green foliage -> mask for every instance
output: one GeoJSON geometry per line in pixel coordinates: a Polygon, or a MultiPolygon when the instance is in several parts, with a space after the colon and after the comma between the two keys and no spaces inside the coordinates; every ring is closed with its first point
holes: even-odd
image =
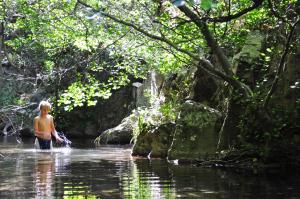
{"type": "Polygon", "coordinates": [[[48,72],[51,72],[53,70],[55,63],[53,61],[45,60],[44,65],[44,70],[48,72]]]}
{"type": "Polygon", "coordinates": [[[84,85],[81,81],[77,81],[71,84],[68,88],[66,92],[62,94],[61,98],[58,100],[59,104],[57,105],[64,105],[65,110],[68,111],[72,110],[75,107],[82,107],[86,103],[87,106],[92,106],[96,105],[97,101],[98,98],[107,99],[111,96],[110,88],[105,84],[99,82],[99,81],[92,77],[88,77],[88,83],[84,85]]]}
{"type": "Polygon", "coordinates": [[[146,114],[148,114],[147,110],[139,110],[139,114],[137,124],[134,128],[133,131],[133,140],[135,143],[137,139],[140,134],[143,135],[145,135],[148,131],[151,125],[150,125],[149,121],[147,121],[145,120],[146,114]]]}
{"type": "Polygon", "coordinates": [[[201,8],[205,9],[203,10],[208,10],[212,8],[213,2],[212,4],[212,0],[201,0],[201,5],[200,3],[201,8]]]}
{"type": "MultiPolygon", "coordinates": [[[[173,112],[172,114],[170,109],[172,105],[164,103],[158,108],[152,108],[154,107],[148,108],[142,108],[138,107],[137,111],[138,115],[137,124],[134,128],[133,130],[134,140],[136,140],[138,136],[138,135],[142,134],[143,135],[147,133],[153,129],[153,127],[160,125],[164,123],[174,122],[177,116],[177,112],[173,112]]],[[[173,111],[175,111],[175,107],[173,107],[173,111]]]]}
{"type": "MultiPolygon", "coordinates": [[[[297,121],[292,120],[290,111],[282,107],[278,106],[273,106],[270,112],[266,113],[262,107],[262,103],[261,96],[255,95],[252,97],[247,99],[241,100],[244,108],[242,118],[241,118],[239,127],[242,133],[239,135],[240,147],[247,150],[255,150],[258,154],[259,157],[266,160],[276,156],[278,157],[281,156],[284,151],[290,151],[290,149],[295,148],[291,137],[293,129],[297,127],[297,121]],[[290,144],[285,145],[286,141],[290,144]]],[[[291,151],[290,155],[295,152],[296,151],[291,151]]]]}
{"type": "Polygon", "coordinates": [[[6,82],[8,83],[4,83],[3,87],[0,90],[0,107],[4,107],[9,105],[16,104],[18,100],[16,94],[16,92],[15,87],[13,82],[6,82]]]}
{"type": "MultiPolygon", "coordinates": [[[[19,15],[24,17],[18,17],[16,22],[7,23],[7,31],[22,31],[27,33],[6,41],[6,44],[16,50],[21,49],[25,46],[36,46],[35,50],[39,48],[41,62],[46,72],[51,72],[55,67],[64,68],[77,67],[84,64],[88,67],[85,71],[88,75],[84,78],[77,78],[70,81],[69,88],[65,89],[61,94],[60,104],[66,106],[66,110],[70,110],[74,107],[86,105],[95,105],[98,99],[109,97],[109,92],[127,84],[129,74],[137,78],[144,78],[148,70],[154,69],[164,74],[179,72],[186,64],[192,61],[189,56],[172,48],[167,44],[153,40],[123,25],[101,15],[101,13],[77,4],[76,1],[41,1],[30,4],[26,1],[19,0],[15,6],[19,15]],[[70,57],[63,62],[58,60],[57,55],[69,52],[68,48],[74,51],[90,53],[87,57],[70,57]],[[107,82],[101,82],[89,70],[97,73],[105,70],[114,73],[107,82]],[[109,53],[109,59],[118,61],[99,62],[95,60],[100,51],[105,51],[109,53]],[[76,63],[76,59],[80,60],[84,63],[76,63]],[[77,92],[82,92],[77,96],[75,96],[77,92]]],[[[165,2],[164,7],[166,11],[158,15],[153,15],[157,10],[157,4],[145,0],[134,3],[130,1],[108,1],[102,2],[91,0],[85,2],[96,9],[103,10],[117,18],[130,22],[150,33],[156,35],[159,31],[170,41],[182,49],[203,56],[209,52],[204,39],[199,33],[198,27],[192,23],[182,23],[181,18],[173,17],[183,15],[175,11],[171,3],[165,2]],[[153,19],[157,20],[157,23],[153,23],[153,19]]],[[[224,24],[214,27],[217,37],[227,36],[221,40],[221,45],[238,48],[238,44],[243,42],[242,32],[247,32],[251,26],[264,15],[255,14],[251,19],[251,24],[243,29],[236,29],[234,23],[230,24],[227,33],[222,32],[224,24]]],[[[194,6],[200,6],[200,12],[205,13],[210,9],[212,16],[224,13],[228,5],[219,2],[215,4],[210,0],[200,1],[189,1],[194,6]]],[[[246,1],[240,2],[234,0],[232,7],[236,12],[250,4],[246,1]]]]}
{"type": "Polygon", "coordinates": [[[0,17],[0,22],[4,22],[5,16],[4,3],[2,0],[0,3],[0,14],[1,12],[0,17]]]}
{"type": "Polygon", "coordinates": [[[182,122],[183,122],[189,126],[198,128],[200,127],[204,128],[208,125],[211,124],[211,121],[214,121],[214,117],[213,119],[208,112],[191,112],[190,114],[186,114],[184,118],[182,118],[182,122]]]}
{"type": "Polygon", "coordinates": [[[172,103],[171,101],[169,102],[164,103],[160,106],[159,110],[162,114],[164,118],[164,120],[171,122],[175,122],[178,116],[179,110],[179,104],[175,103],[172,103]]]}

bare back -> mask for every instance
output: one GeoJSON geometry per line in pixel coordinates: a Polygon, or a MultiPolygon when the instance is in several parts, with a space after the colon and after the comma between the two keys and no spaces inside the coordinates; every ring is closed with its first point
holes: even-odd
{"type": "Polygon", "coordinates": [[[34,129],[37,137],[48,140],[51,139],[51,133],[53,130],[53,117],[50,115],[48,115],[45,117],[38,116],[34,118],[34,129]]]}

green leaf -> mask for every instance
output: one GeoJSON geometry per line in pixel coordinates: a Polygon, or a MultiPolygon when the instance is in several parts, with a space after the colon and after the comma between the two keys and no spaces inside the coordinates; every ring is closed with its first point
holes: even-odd
{"type": "Polygon", "coordinates": [[[200,3],[201,8],[205,9],[203,10],[208,10],[212,8],[212,0],[201,0],[201,5],[200,3]]]}

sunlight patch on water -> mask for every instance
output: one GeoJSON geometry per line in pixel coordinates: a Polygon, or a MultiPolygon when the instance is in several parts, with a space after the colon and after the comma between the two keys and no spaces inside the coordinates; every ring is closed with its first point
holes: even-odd
{"type": "Polygon", "coordinates": [[[203,193],[208,194],[218,194],[218,192],[207,190],[199,190],[203,193]]]}
{"type": "Polygon", "coordinates": [[[1,153],[4,157],[5,155],[6,154],[10,154],[14,153],[14,154],[31,153],[58,153],[69,154],[72,150],[72,149],[67,147],[64,147],[60,148],[54,148],[50,150],[46,150],[36,149],[32,148],[32,149],[13,148],[1,149],[1,153]]]}
{"type": "Polygon", "coordinates": [[[60,154],[63,156],[71,156],[73,160],[88,161],[93,161],[101,159],[110,160],[124,160],[122,161],[130,160],[132,159],[131,154],[131,149],[127,148],[124,149],[120,148],[117,149],[113,148],[107,147],[92,149],[75,149],[67,147],[61,147],[57,148],[54,148],[50,150],[45,150],[30,148],[32,149],[13,148],[1,149],[1,154],[4,158],[12,154],[18,154],[20,155],[25,154],[30,156],[34,156],[38,154],[60,154]]]}

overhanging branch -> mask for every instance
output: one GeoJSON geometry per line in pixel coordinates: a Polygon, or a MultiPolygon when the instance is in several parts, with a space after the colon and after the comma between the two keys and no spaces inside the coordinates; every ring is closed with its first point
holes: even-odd
{"type": "Polygon", "coordinates": [[[213,22],[228,22],[232,20],[236,19],[240,17],[257,8],[262,4],[264,0],[253,0],[253,4],[249,7],[246,8],[237,13],[230,15],[232,14],[226,15],[228,16],[223,16],[214,18],[206,17],[207,18],[202,18],[201,20],[213,22]]]}
{"type": "MultiPolygon", "coordinates": [[[[138,32],[152,39],[163,42],[165,43],[179,52],[183,53],[191,57],[196,62],[200,63],[200,67],[212,75],[221,79],[222,79],[227,82],[235,88],[238,89],[242,89],[242,90],[246,95],[250,95],[245,85],[238,81],[233,78],[233,73],[229,69],[230,64],[222,51],[217,45],[214,39],[209,31],[207,26],[200,21],[198,21],[199,18],[197,17],[198,24],[202,29],[202,31],[209,41],[210,42],[215,42],[213,49],[214,48],[218,53],[219,51],[219,56],[223,57],[223,62],[227,62],[226,63],[222,65],[228,68],[226,69],[225,67],[225,70],[226,74],[220,71],[216,70],[210,62],[209,60],[203,59],[187,50],[181,48],[165,37],[163,37],[156,35],[150,33],[138,26],[133,23],[128,22],[118,18],[110,14],[106,13],[99,9],[95,9],[91,6],[80,0],[78,0],[78,4],[79,3],[86,7],[93,8],[94,12],[98,12],[103,16],[108,18],[118,23],[132,28],[138,32]]],[[[190,12],[194,14],[191,10],[190,12]]]]}
{"type": "Polygon", "coordinates": [[[210,47],[213,52],[217,57],[220,62],[221,66],[225,73],[231,77],[233,76],[233,72],[230,69],[230,64],[228,60],[223,51],[217,43],[209,29],[207,25],[202,19],[186,6],[184,5],[182,6],[180,6],[179,9],[189,18],[198,26],[206,41],[208,46],[210,47]]]}

